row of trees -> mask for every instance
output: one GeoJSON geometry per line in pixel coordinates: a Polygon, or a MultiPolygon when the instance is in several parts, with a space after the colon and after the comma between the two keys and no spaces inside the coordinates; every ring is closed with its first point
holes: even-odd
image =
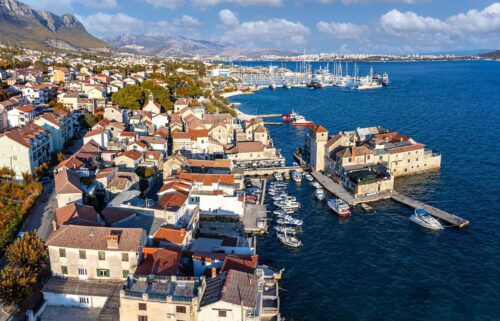
{"type": "Polygon", "coordinates": [[[43,242],[34,233],[26,233],[10,245],[6,250],[5,256],[8,262],[7,266],[1,271],[0,290],[0,297],[2,301],[10,305],[21,305],[24,301],[30,297],[39,281],[43,272],[48,265],[48,255],[43,242]]]}

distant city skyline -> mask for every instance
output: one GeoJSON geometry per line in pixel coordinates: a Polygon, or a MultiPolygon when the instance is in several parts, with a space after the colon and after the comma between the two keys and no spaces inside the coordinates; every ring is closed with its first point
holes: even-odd
{"type": "Polygon", "coordinates": [[[470,50],[482,48],[498,49],[500,45],[500,2],[463,0],[459,1],[413,0],[125,0],[25,0],[24,2],[38,9],[48,10],[58,14],[73,13],[83,23],[87,30],[98,37],[112,36],[127,32],[135,34],[168,34],[232,45],[244,48],[270,48],[292,50],[310,53],[328,52],[400,54],[470,50]]]}

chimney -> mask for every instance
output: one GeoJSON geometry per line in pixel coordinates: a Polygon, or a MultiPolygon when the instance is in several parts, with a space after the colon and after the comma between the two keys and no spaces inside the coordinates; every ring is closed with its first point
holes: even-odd
{"type": "Polygon", "coordinates": [[[118,249],[119,247],[119,232],[117,231],[112,231],[106,236],[107,244],[107,249],[118,249]]]}
{"type": "Polygon", "coordinates": [[[211,270],[211,278],[215,278],[217,275],[217,271],[216,267],[212,267],[211,270]]]}

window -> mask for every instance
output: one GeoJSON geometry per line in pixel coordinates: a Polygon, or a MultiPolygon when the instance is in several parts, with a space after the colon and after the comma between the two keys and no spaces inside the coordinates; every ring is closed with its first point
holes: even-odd
{"type": "Polygon", "coordinates": [[[62,257],[66,257],[66,253],[65,249],[59,249],[59,256],[62,257]]]}
{"type": "Polygon", "coordinates": [[[98,254],[98,259],[101,260],[105,260],[105,252],[103,251],[99,251],[98,254]]]}
{"type": "Polygon", "coordinates": [[[138,305],[138,309],[141,310],[147,310],[147,304],[145,303],[139,303],[138,305]]]}
{"type": "Polygon", "coordinates": [[[128,253],[122,253],[122,260],[123,262],[127,262],[129,261],[129,257],[128,253]]]}
{"type": "Polygon", "coordinates": [[[78,268],[78,274],[81,276],[85,276],[87,275],[87,271],[86,268],[78,268]]]}
{"type": "Polygon", "coordinates": [[[67,266],[61,266],[61,272],[63,275],[67,275],[68,273],[68,271],[67,266]]]}
{"type": "Polygon", "coordinates": [[[352,158],[348,158],[348,162],[351,162],[352,160],[352,158]]]}
{"type": "Polygon", "coordinates": [[[79,250],[79,258],[82,259],[86,259],[86,251],[84,250],[79,250]]]}
{"type": "Polygon", "coordinates": [[[138,316],[138,321],[147,321],[147,319],[148,321],[147,316],[138,316]]]}
{"type": "Polygon", "coordinates": [[[417,163],[419,160],[419,158],[416,158],[417,163]]]}
{"type": "Polygon", "coordinates": [[[97,269],[97,276],[100,277],[109,277],[109,270],[107,269],[97,269]]]}
{"type": "Polygon", "coordinates": [[[176,312],[179,313],[186,313],[186,307],[184,306],[176,306],[176,312]]]}
{"type": "Polygon", "coordinates": [[[80,304],[90,304],[90,298],[88,297],[80,297],[79,300],[80,304]]]}
{"type": "Polygon", "coordinates": [[[129,270],[123,270],[122,274],[123,272],[123,278],[128,278],[129,272],[129,270]]]}
{"type": "Polygon", "coordinates": [[[227,317],[227,311],[221,310],[219,310],[218,313],[218,317],[227,317]]]}
{"type": "Polygon", "coordinates": [[[379,156],[379,160],[382,160],[383,158],[383,156],[379,156]]]}

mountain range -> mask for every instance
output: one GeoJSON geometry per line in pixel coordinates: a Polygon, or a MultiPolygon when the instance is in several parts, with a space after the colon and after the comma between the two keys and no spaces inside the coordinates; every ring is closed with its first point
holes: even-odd
{"type": "Polygon", "coordinates": [[[49,11],[35,10],[23,3],[15,0],[0,0],[0,38],[2,43],[24,47],[41,49],[49,46],[67,50],[94,49],[101,49],[109,47],[107,44],[88,33],[84,27],[74,15],[70,14],[66,14],[59,16],[49,11]]]}
{"type": "Polygon", "coordinates": [[[254,48],[250,49],[244,48],[239,48],[232,46],[209,41],[191,39],[180,36],[164,34],[152,35],[137,35],[129,33],[125,33],[120,35],[104,38],[103,41],[121,50],[125,51],[166,57],[167,56],[181,57],[208,56],[220,55],[225,56],[237,56],[258,57],[271,54],[280,55],[288,55],[297,53],[284,50],[280,50],[264,48],[254,48]]]}

